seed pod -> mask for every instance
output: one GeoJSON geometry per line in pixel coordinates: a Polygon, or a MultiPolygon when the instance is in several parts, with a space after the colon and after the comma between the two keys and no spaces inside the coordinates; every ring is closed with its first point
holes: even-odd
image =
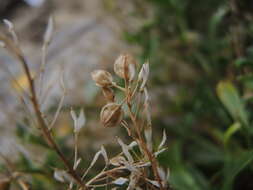
{"type": "Polygon", "coordinates": [[[91,75],[93,80],[95,81],[97,86],[104,87],[108,87],[112,85],[113,78],[112,77],[110,73],[104,70],[96,70],[92,72],[91,75]]]}
{"type": "Polygon", "coordinates": [[[115,127],[121,122],[123,115],[123,111],[120,105],[116,103],[109,103],[103,107],[101,111],[100,116],[101,123],[102,123],[104,127],[115,127]]]}
{"type": "Polygon", "coordinates": [[[115,95],[112,89],[107,87],[103,87],[102,90],[103,94],[107,101],[108,102],[114,102],[115,100],[115,95]]]}
{"type": "Polygon", "coordinates": [[[124,55],[120,55],[116,60],[114,64],[114,70],[116,74],[120,77],[130,81],[132,81],[135,75],[135,70],[136,62],[134,58],[131,55],[127,54],[122,54],[124,55]]]}

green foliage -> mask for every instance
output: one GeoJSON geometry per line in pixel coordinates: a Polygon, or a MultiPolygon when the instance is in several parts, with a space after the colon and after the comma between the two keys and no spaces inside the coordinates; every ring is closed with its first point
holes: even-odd
{"type": "Polygon", "coordinates": [[[217,93],[221,101],[229,112],[235,121],[239,121],[240,122],[247,127],[249,127],[249,125],[248,116],[243,103],[242,99],[241,99],[237,90],[232,83],[228,82],[220,82],[217,87],[217,93]]]}
{"type": "Polygon", "coordinates": [[[252,46],[252,29],[253,24],[252,19],[247,19],[243,16],[248,14],[249,1],[234,1],[241,16],[234,15],[228,3],[224,0],[197,0],[193,1],[187,0],[144,0],[141,2],[150,4],[154,10],[154,16],[146,21],[136,32],[129,32],[125,34],[126,38],[130,43],[139,45],[143,50],[139,58],[143,61],[147,59],[151,61],[152,77],[151,87],[162,88],[164,93],[158,94],[161,111],[155,122],[156,126],[166,127],[171,140],[168,152],[160,158],[160,162],[171,170],[170,181],[174,188],[180,190],[197,189],[220,189],[224,190],[237,189],[251,189],[253,183],[246,178],[253,175],[252,165],[252,118],[252,92],[253,87],[252,66],[253,55],[252,46]],[[240,32],[232,31],[236,27],[240,32]],[[240,39],[235,42],[235,38],[240,39]]]}

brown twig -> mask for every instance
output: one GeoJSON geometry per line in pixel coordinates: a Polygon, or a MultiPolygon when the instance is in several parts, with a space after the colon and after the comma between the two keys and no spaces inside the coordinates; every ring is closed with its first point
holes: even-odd
{"type": "MultiPolygon", "coordinates": [[[[126,89],[125,93],[127,101],[127,105],[132,123],[133,123],[135,131],[136,131],[138,137],[137,142],[139,142],[140,145],[143,150],[151,163],[152,169],[155,177],[158,182],[161,189],[164,190],[166,189],[163,186],[162,181],[158,172],[158,166],[157,161],[154,156],[148,149],[147,145],[141,134],[140,127],[137,122],[136,117],[132,111],[132,107],[131,100],[133,98],[133,94],[135,94],[136,93],[136,89],[132,95],[129,85],[129,80],[128,82],[126,75],[125,78],[125,87],[126,89]]],[[[127,63],[123,64],[126,65],[126,64],[127,63]]],[[[137,88],[138,87],[134,88],[137,89],[137,88]]]]}
{"type": "Polygon", "coordinates": [[[63,162],[68,171],[68,172],[79,185],[85,189],[87,189],[87,188],[84,184],[81,179],[76,173],[73,169],[71,165],[67,160],[54,140],[44,119],[40,110],[38,101],[35,89],[34,81],[32,77],[27,63],[23,56],[20,58],[25,73],[28,79],[29,85],[29,87],[31,95],[30,99],[33,106],[38,123],[40,130],[41,128],[42,133],[48,144],[58,155],[63,162]]]}
{"type": "Polygon", "coordinates": [[[41,129],[42,134],[47,143],[57,154],[64,164],[70,175],[76,182],[76,183],[80,185],[82,189],[88,189],[80,177],[72,167],[72,166],[65,157],[53,138],[53,137],[45,120],[44,119],[43,115],[40,110],[39,102],[37,96],[35,88],[34,80],[31,73],[30,69],[20,48],[12,43],[12,41],[5,37],[1,35],[0,36],[0,40],[3,41],[6,48],[17,57],[20,62],[28,81],[29,85],[30,96],[29,96],[32,106],[34,110],[38,125],[38,128],[41,129]]]}

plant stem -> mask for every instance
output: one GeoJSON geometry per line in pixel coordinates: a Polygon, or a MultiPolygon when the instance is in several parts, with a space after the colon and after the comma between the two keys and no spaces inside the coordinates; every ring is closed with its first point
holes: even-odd
{"type": "Polygon", "coordinates": [[[22,56],[19,57],[22,64],[23,68],[28,80],[29,84],[30,95],[30,99],[34,109],[36,117],[39,127],[41,130],[44,137],[48,144],[58,155],[60,159],[61,159],[65,166],[68,171],[67,171],[80,186],[84,189],[88,189],[82,181],[78,174],[73,169],[71,165],[65,157],[64,155],[54,140],[44,119],[40,110],[38,101],[35,89],[34,81],[31,75],[31,73],[27,63],[24,57],[22,56]]]}

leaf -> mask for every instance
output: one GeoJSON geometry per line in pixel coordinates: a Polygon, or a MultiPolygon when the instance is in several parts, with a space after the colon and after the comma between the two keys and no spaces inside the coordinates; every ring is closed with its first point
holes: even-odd
{"type": "Polygon", "coordinates": [[[112,182],[112,183],[117,185],[121,185],[125,184],[128,180],[129,179],[121,177],[117,179],[112,182]]]}
{"type": "Polygon", "coordinates": [[[252,163],[253,159],[253,150],[249,150],[251,151],[246,151],[242,153],[240,153],[240,156],[234,156],[236,155],[230,156],[228,156],[226,163],[225,161],[224,174],[224,184],[222,190],[230,190],[234,180],[237,175],[245,168],[250,164],[252,163]]]}
{"type": "Polygon", "coordinates": [[[181,142],[176,142],[171,145],[170,149],[167,153],[166,157],[163,164],[170,167],[169,182],[173,188],[173,189],[184,190],[200,190],[205,189],[205,190],[209,189],[205,186],[203,189],[203,187],[198,180],[191,170],[190,171],[191,167],[188,166],[186,161],[184,160],[183,159],[182,155],[183,147],[181,142]]]}
{"type": "Polygon", "coordinates": [[[147,81],[149,76],[149,63],[147,62],[143,64],[138,76],[138,81],[142,81],[141,85],[140,86],[140,91],[143,91],[145,86],[146,86],[147,81]]]}
{"type": "Polygon", "coordinates": [[[241,122],[245,127],[249,128],[248,114],[247,113],[245,109],[244,104],[241,98],[240,97],[238,92],[234,85],[230,82],[221,81],[217,86],[217,93],[220,100],[226,108],[234,120],[237,121],[241,122]]]}
{"type": "Polygon", "coordinates": [[[209,31],[211,36],[214,37],[216,35],[219,28],[219,25],[224,17],[228,11],[228,9],[223,7],[221,7],[221,8],[216,11],[216,12],[212,17],[210,21],[209,31]]]}
{"type": "Polygon", "coordinates": [[[150,125],[146,126],[146,128],[144,129],[144,133],[147,144],[147,147],[150,152],[152,152],[153,148],[152,137],[152,129],[150,125]]]}
{"type": "Polygon", "coordinates": [[[81,162],[82,160],[80,157],[74,164],[73,170],[74,169],[75,171],[81,162]]]}
{"type": "Polygon", "coordinates": [[[88,173],[90,170],[94,165],[98,159],[101,154],[101,150],[99,150],[95,155],[91,163],[85,172],[82,177],[83,180],[84,178],[88,173]]]}
{"type": "Polygon", "coordinates": [[[86,121],[86,117],[85,117],[83,109],[82,109],[79,114],[79,116],[77,120],[77,124],[76,128],[74,132],[79,132],[83,126],[84,126],[86,121]]]}
{"type": "Polygon", "coordinates": [[[128,149],[130,148],[119,138],[117,138],[118,142],[120,145],[124,154],[127,158],[127,160],[131,163],[135,162],[134,161],[132,155],[130,154],[128,149]]]}
{"type": "Polygon", "coordinates": [[[224,144],[225,145],[227,145],[229,140],[231,136],[235,133],[241,128],[241,124],[237,122],[233,124],[226,130],[226,131],[224,135],[224,140],[223,138],[224,144]]]}
{"type": "Polygon", "coordinates": [[[55,168],[54,171],[54,177],[57,181],[62,182],[69,182],[73,181],[72,177],[64,170],[58,169],[55,168]]]}
{"type": "Polygon", "coordinates": [[[109,161],[106,150],[105,150],[104,146],[101,146],[101,153],[105,160],[106,165],[109,165],[109,161]]]}
{"type": "Polygon", "coordinates": [[[136,188],[138,180],[139,180],[140,174],[138,171],[132,171],[130,177],[129,181],[130,180],[129,184],[127,188],[127,190],[134,190],[136,188]]]}
{"type": "Polygon", "coordinates": [[[60,170],[56,169],[54,171],[54,177],[57,181],[61,182],[65,182],[64,175],[65,174],[62,174],[66,172],[64,170],[60,170]]]}
{"type": "Polygon", "coordinates": [[[167,137],[165,130],[163,132],[163,137],[161,142],[158,147],[158,150],[160,150],[164,145],[166,143],[167,137]]]}
{"type": "Polygon", "coordinates": [[[53,19],[52,16],[50,16],[48,22],[48,23],[44,36],[44,43],[45,45],[49,45],[52,40],[53,33],[54,27],[53,19]]]}
{"type": "Polygon", "coordinates": [[[79,133],[81,129],[82,129],[85,124],[86,120],[86,117],[85,117],[83,109],[81,110],[78,117],[77,117],[75,112],[71,109],[70,113],[72,118],[74,122],[74,131],[75,133],[79,133]]]}
{"type": "Polygon", "coordinates": [[[133,141],[128,145],[129,149],[133,149],[134,147],[138,145],[136,141],[133,141]]]}

